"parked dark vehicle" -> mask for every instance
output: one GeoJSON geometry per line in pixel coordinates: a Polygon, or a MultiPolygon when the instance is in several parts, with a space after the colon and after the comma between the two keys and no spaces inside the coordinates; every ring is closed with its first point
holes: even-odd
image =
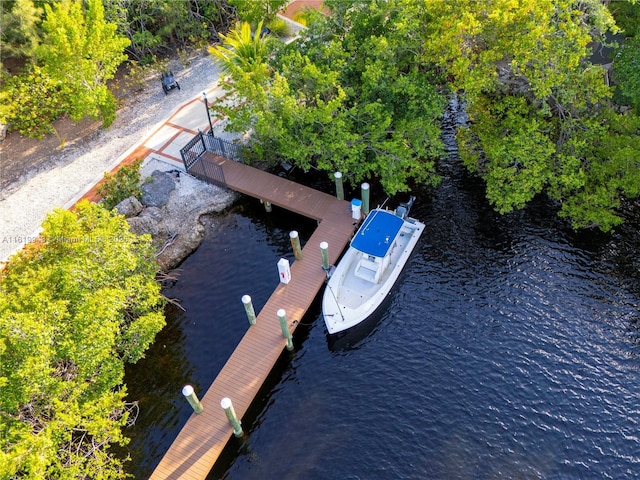
{"type": "Polygon", "coordinates": [[[180,84],[175,80],[174,75],[172,71],[163,72],[161,78],[163,90],[166,96],[170,90],[176,88],[180,91],[180,84]]]}

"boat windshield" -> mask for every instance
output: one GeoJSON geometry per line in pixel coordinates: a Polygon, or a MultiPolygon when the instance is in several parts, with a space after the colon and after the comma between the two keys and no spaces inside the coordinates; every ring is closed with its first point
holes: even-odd
{"type": "Polygon", "coordinates": [[[367,217],[350,243],[353,248],[366,254],[378,257],[384,257],[387,253],[397,235],[404,224],[404,220],[393,213],[383,210],[373,210],[367,217]]]}

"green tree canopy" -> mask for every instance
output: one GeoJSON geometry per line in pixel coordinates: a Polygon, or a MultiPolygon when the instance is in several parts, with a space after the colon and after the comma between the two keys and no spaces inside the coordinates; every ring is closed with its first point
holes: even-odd
{"type": "Polygon", "coordinates": [[[255,27],[260,23],[267,24],[274,19],[278,12],[289,3],[289,0],[228,0],[230,4],[236,8],[239,19],[248,23],[255,27]]]}
{"type": "Polygon", "coordinates": [[[558,202],[560,215],[569,218],[574,227],[595,226],[607,231],[622,220],[616,212],[622,198],[638,196],[640,186],[640,171],[635,116],[615,113],[610,100],[612,90],[606,85],[604,68],[589,63],[592,42],[601,40],[607,31],[615,31],[616,27],[610,13],[601,1],[547,0],[532,2],[514,2],[509,0],[432,2],[425,8],[423,36],[426,54],[447,74],[451,88],[464,96],[471,124],[459,131],[460,153],[467,167],[486,181],[488,200],[502,213],[523,207],[537,194],[544,193],[558,202]]]}
{"type": "Polygon", "coordinates": [[[622,2],[615,2],[611,7],[616,19],[623,31],[626,38],[618,50],[613,61],[614,79],[617,96],[621,102],[634,108],[636,113],[640,114],[640,3],[622,2]]]}
{"type": "MultiPolygon", "coordinates": [[[[590,63],[593,45],[616,28],[612,15],[601,0],[543,0],[535,2],[506,0],[417,1],[413,0],[363,1],[325,0],[333,15],[316,19],[298,42],[280,49],[261,67],[268,75],[257,78],[239,70],[231,73],[230,88],[237,94],[232,104],[218,110],[230,119],[229,129],[252,133],[254,155],[262,159],[283,160],[303,168],[316,167],[326,171],[341,170],[350,180],[378,179],[388,194],[408,189],[411,182],[437,184],[435,163],[442,152],[439,123],[448,93],[462,98],[470,121],[459,130],[459,153],[466,167],[486,181],[487,198],[501,214],[522,208],[539,193],[556,200],[560,216],[567,217],[575,228],[595,226],[607,231],[622,221],[617,211],[623,198],[635,198],[640,192],[640,166],[635,115],[631,111],[621,115],[612,102],[612,89],[606,84],[604,67],[590,63]]],[[[626,74],[627,92],[632,92],[635,76],[626,74]]]]}
{"type": "Polygon", "coordinates": [[[132,58],[143,63],[149,63],[158,55],[166,55],[168,52],[186,48],[195,44],[199,46],[217,37],[219,32],[225,33],[235,18],[233,9],[226,0],[191,0],[187,1],[165,0],[103,0],[107,19],[117,25],[119,34],[129,39],[131,43],[127,51],[132,58]]]}
{"type": "MultiPolygon", "coordinates": [[[[113,77],[119,65],[127,58],[123,51],[129,44],[129,40],[116,34],[116,25],[105,21],[103,6],[101,0],[61,0],[44,4],[44,20],[37,26],[42,32],[37,43],[33,36],[29,36],[30,42],[14,43],[30,53],[29,62],[23,74],[7,78],[1,94],[0,121],[24,135],[40,137],[52,131],[52,121],[63,115],[69,115],[74,122],[86,116],[102,119],[105,127],[114,122],[117,105],[116,100],[107,87],[107,81],[113,77]]],[[[37,11],[29,0],[17,0],[10,16],[15,17],[21,12],[29,12],[31,16],[23,13],[21,19],[29,18],[30,22],[24,21],[22,31],[32,32],[37,11]]]]}
{"type": "Polygon", "coordinates": [[[640,113],[640,35],[628,39],[619,51],[613,63],[616,82],[616,87],[619,91],[622,102],[626,103],[634,108],[637,113],[640,113]]]}
{"type": "Polygon", "coordinates": [[[113,77],[119,65],[127,59],[124,50],[130,43],[127,39],[116,34],[116,25],[105,21],[104,10],[101,0],[88,0],[84,2],[73,0],[63,0],[53,5],[44,5],[46,17],[42,26],[45,33],[42,44],[36,49],[36,61],[41,64],[48,75],[55,80],[70,86],[71,93],[68,99],[70,116],[74,121],[86,116],[101,117],[108,126],[115,118],[116,102],[105,82],[113,77]]]}
{"type": "Polygon", "coordinates": [[[0,42],[2,46],[0,50],[0,62],[4,63],[5,59],[9,56],[30,58],[35,48],[39,43],[40,39],[38,28],[41,21],[43,10],[35,6],[32,0],[15,0],[7,1],[2,7],[2,13],[0,16],[0,42]]]}
{"type": "Polygon", "coordinates": [[[110,445],[127,443],[120,430],[129,418],[124,400],[127,390],[123,387],[124,364],[139,360],[164,324],[163,301],[155,276],[158,270],[150,238],[131,233],[123,217],[85,201],[79,204],[76,212],[57,210],[50,214],[43,224],[42,245],[28,249],[11,258],[0,278],[0,436],[3,440],[0,450],[0,469],[3,478],[62,479],[96,478],[119,479],[124,477],[121,463],[109,450],[110,445]]]}
{"type": "Polygon", "coordinates": [[[443,151],[438,122],[445,100],[434,85],[437,74],[428,62],[419,61],[413,51],[421,51],[420,38],[412,32],[419,26],[409,11],[402,9],[402,2],[390,1],[380,5],[375,2],[331,3],[331,7],[338,10],[332,17],[322,17],[318,23],[311,25],[308,37],[304,40],[278,49],[270,60],[265,59],[261,68],[267,74],[256,77],[245,70],[232,68],[229,89],[233,92],[232,105],[217,110],[230,119],[230,129],[253,133],[252,153],[261,159],[274,162],[285,161],[305,169],[313,167],[329,172],[342,171],[351,183],[378,177],[388,194],[406,191],[410,181],[437,183],[433,160],[443,151]]]}
{"type": "Polygon", "coordinates": [[[68,86],[57,81],[47,74],[41,66],[33,65],[27,72],[21,75],[8,77],[0,94],[0,121],[9,125],[10,129],[26,136],[42,138],[46,133],[53,133],[52,123],[57,118],[68,113],[68,105],[66,100],[71,93],[68,86]]]}

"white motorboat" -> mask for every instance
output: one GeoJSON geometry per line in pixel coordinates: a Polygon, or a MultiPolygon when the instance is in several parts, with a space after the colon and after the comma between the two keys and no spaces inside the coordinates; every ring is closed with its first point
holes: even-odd
{"type": "Polygon", "coordinates": [[[322,312],[329,334],[334,334],[353,327],[372,315],[382,303],[398,278],[425,228],[424,224],[408,216],[408,211],[414,200],[413,196],[409,203],[399,207],[395,212],[379,208],[372,210],[354,236],[347,251],[339,262],[327,283],[322,302],[322,312]]]}

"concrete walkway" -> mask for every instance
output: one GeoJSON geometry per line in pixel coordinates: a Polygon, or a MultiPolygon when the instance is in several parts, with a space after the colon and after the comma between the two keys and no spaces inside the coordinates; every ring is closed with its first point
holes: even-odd
{"type": "MultiPolygon", "coordinates": [[[[144,158],[143,165],[151,159],[162,161],[184,171],[184,165],[179,151],[200,131],[205,132],[210,131],[209,119],[207,115],[207,108],[205,102],[205,93],[207,102],[211,105],[222,97],[224,92],[216,80],[215,85],[200,96],[189,101],[180,107],[146,139],[139,144],[119,162],[112,172],[124,165],[132,164],[136,159],[144,158]]],[[[82,193],[73,203],[74,204],[81,199],[87,199],[97,202],[100,198],[97,192],[97,187],[103,182],[99,182],[87,191],[82,193]]],[[[211,125],[218,136],[222,136],[216,127],[220,125],[219,119],[211,116],[211,125]]]]}

